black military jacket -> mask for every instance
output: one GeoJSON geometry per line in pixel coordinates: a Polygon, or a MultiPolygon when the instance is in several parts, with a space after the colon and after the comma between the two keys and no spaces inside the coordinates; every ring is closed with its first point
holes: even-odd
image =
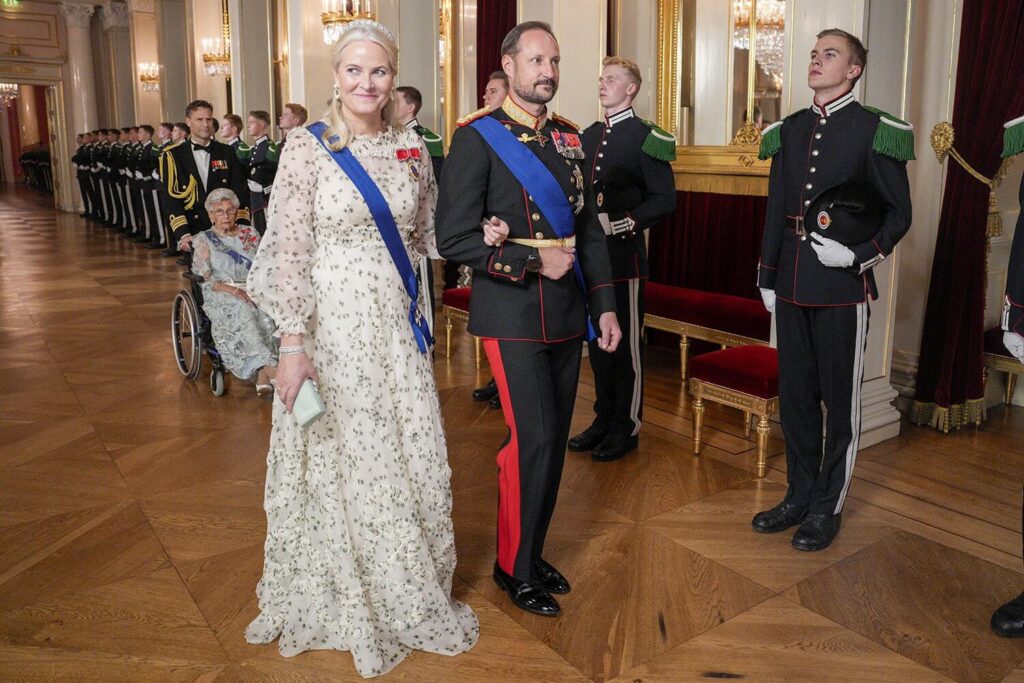
{"type": "Polygon", "coordinates": [[[781,148],[773,158],[770,174],[767,213],[758,272],[758,287],[774,289],[778,298],[800,305],[814,306],[851,305],[877,298],[877,290],[871,269],[889,255],[910,226],[912,213],[906,162],[875,151],[874,141],[878,127],[891,124],[882,122],[879,115],[861,106],[850,92],[832,102],[795,113],[780,122],[781,148]],[[808,227],[818,219],[806,212],[822,192],[845,183],[856,183],[874,188],[883,207],[884,217],[874,237],[865,243],[849,246],[855,256],[854,266],[848,269],[824,266],[818,259],[810,238],[802,239],[794,229],[794,217],[802,218],[808,227]]]}
{"type": "Polygon", "coordinates": [[[108,180],[119,184],[123,178],[121,171],[123,167],[123,143],[117,142],[108,144],[105,166],[107,173],[108,180]]]}
{"type": "Polygon", "coordinates": [[[589,126],[583,133],[583,143],[586,155],[586,178],[591,185],[604,180],[612,169],[624,170],[637,180],[640,203],[627,211],[608,211],[611,222],[627,217],[637,222],[633,232],[607,236],[607,245],[612,266],[613,279],[622,280],[649,277],[649,268],[643,232],[674,211],[675,205],[675,189],[673,172],[669,163],[652,157],[643,151],[644,142],[651,133],[651,128],[635,115],[630,108],[589,126]]]}
{"type": "Polygon", "coordinates": [[[76,172],[76,176],[83,177],[89,170],[89,163],[88,159],[90,143],[83,143],[77,147],[70,160],[74,164],[76,172]]]}
{"type": "Polygon", "coordinates": [[[249,186],[250,194],[250,210],[254,212],[265,209],[268,205],[270,192],[277,172],[279,157],[279,147],[267,136],[263,136],[247,151],[247,172],[248,180],[260,186],[261,190],[257,192],[252,185],[249,186]]]}
{"type": "Polygon", "coordinates": [[[163,180],[165,184],[169,222],[175,240],[179,241],[186,235],[201,232],[211,227],[209,216],[204,206],[205,199],[210,191],[220,188],[231,189],[238,197],[240,204],[237,220],[240,224],[249,225],[249,194],[242,165],[235,152],[230,146],[212,139],[209,144],[210,162],[207,186],[203,185],[193,154],[191,139],[186,139],[180,143],[166,147],[163,154],[163,180]]]}
{"type": "Polygon", "coordinates": [[[158,153],[155,143],[150,141],[145,143],[140,144],[139,154],[136,163],[136,169],[138,173],[136,176],[139,180],[143,189],[150,190],[155,188],[156,184],[154,177],[154,173],[157,167],[158,153]]]}
{"type": "MultiPolygon", "coordinates": [[[[500,121],[548,167],[558,182],[575,212],[576,256],[583,270],[590,313],[596,329],[600,314],[615,311],[615,300],[604,234],[600,226],[592,191],[584,179],[582,158],[567,158],[556,149],[551,136],[552,132],[578,134],[578,127],[554,114],[538,121],[507,98],[502,107],[492,112],[483,109],[460,120],[444,165],[436,217],[437,246],[441,256],[474,269],[470,309],[469,332],[478,337],[553,342],[580,337],[586,330],[584,296],[571,270],[556,281],[525,270],[528,257],[537,254],[537,248],[506,242],[495,248],[484,244],[481,221],[494,215],[509,224],[511,238],[554,239],[558,237],[526,190],[477,131],[467,124],[485,115],[500,121]]],[[[575,156],[583,157],[581,146],[575,156]]]]}
{"type": "Polygon", "coordinates": [[[416,118],[406,124],[406,127],[415,131],[424,142],[431,159],[432,168],[435,178],[439,183],[442,173],[444,160],[443,143],[442,138],[428,128],[421,125],[416,118]]]}
{"type": "Polygon", "coordinates": [[[136,142],[126,144],[125,164],[126,176],[133,187],[137,187],[140,180],[136,174],[139,166],[139,162],[141,154],[141,144],[136,142]]]}

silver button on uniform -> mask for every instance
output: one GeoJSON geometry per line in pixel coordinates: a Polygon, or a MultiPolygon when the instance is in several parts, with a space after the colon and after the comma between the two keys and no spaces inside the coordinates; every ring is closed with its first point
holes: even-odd
{"type": "Polygon", "coordinates": [[[822,134],[820,133],[816,133],[814,137],[816,139],[820,139],[822,138],[822,134]]]}

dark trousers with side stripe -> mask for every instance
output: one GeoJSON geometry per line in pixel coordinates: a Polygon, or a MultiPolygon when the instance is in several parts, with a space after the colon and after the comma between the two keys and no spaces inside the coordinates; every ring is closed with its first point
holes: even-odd
{"type": "Polygon", "coordinates": [[[497,561],[502,570],[522,581],[536,582],[535,561],[541,558],[546,535],[556,502],[577,388],[582,351],[580,338],[556,343],[486,339],[483,343],[498,388],[509,436],[498,452],[499,494],[497,541],[497,561]]]}
{"type": "Polygon", "coordinates": [[[864,354],[868,328],[869,308],[867,302],[855,305],[815,307],[800,306],[779,300],[776,307],[776,318],[779,360],[780,417],[786,442],[789,489],[785,500],[801,507],[807,506],[810,513],[838,514],[842,510],[851,481],[858,448],[861,420],[861,385],[864,369],[864,354]],[[827,413],[824,443],[822,439],[823,407],[827,413]]]}
{"type": "Polygon", "coordinates": [[[643,394],[643,371],[645,351],[643,328],[644,311],[643,296],[645,281],[640,278],[614,282],[618,321],[623,336],[615,352],[608,353],[600,349],[596,341],[589,342],[589,359],[594,375],[596,395],[594,425],[601,427],[612,433],[630,436],[638,435],[642,422],[643,394]]]}

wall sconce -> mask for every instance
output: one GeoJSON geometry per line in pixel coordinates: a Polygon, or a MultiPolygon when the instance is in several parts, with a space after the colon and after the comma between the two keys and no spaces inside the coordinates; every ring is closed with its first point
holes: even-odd
{"type": "Polygon", "coordinates": [[[321,19],[323,26],[323,38],[326,45],[333,45],[338,39],[345,25],[352,21],[359,19],[376,20],[376,13],[373,9],[373,0],[323,0],[321,19]]]}
{"type": "Polygon", "coordinates": [[[202,58],[204,65],[204,73],[208,76],[215,76],[222,75],[230,78],[231,74],[230,39],[230,27],[227,0],[222,0],[222,21],[220,38],[205,38],[201,40],[202,50],[202,58]]]}
{"type": "Polygon", "coordinates": [[[159,92],[159,77],[160,65],[155,63],[138,63],[138,69],[139,79],[142,84],[143,90],[147,92],[159,92]]]}
{"type": "Polygon", "coordinates": [[[19,88],[17,84],[11,83],[0,83],[0,106],[7,107],[19,96],[19,88]]]}

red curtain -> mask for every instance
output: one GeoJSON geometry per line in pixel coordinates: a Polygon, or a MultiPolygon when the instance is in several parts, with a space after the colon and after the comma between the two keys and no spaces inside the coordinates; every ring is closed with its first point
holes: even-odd
{"type": "Polygon", "coordinates": [[[763,197],[694,192],[676,192],[676,211],[660,225],[650,230],[649,255],[652,281],[757,299],[756,274],[766,213],[767,198],[763,197]]]}
{"type": "MultiPolygon", "coordinates": [[[[986,268],[986,236],[989,189],[950,159],[947,174],[924,323],[913,418],[919,424],[929,424],[944,431],[970,423],[979,423],[984,417],[983,347],[986,268]]],[[[1021,86],[1021,75],[1024,71],[1024,3],[1019,0],[964,0],[953,117],[956,135],[955,148],[979,173],[991,178],[999,169],[1002,144],[1002,123],[1024,113],[1024,90],[1021,86]]]]}
{"type": "Polygon", "coordinates": [[[479,100],[492,72],[501,69],[500,47],[505,36],[516,24],[516,0],[482,0],[478,5],[476,28],[477,62],[477,95],[479,100]]]}

